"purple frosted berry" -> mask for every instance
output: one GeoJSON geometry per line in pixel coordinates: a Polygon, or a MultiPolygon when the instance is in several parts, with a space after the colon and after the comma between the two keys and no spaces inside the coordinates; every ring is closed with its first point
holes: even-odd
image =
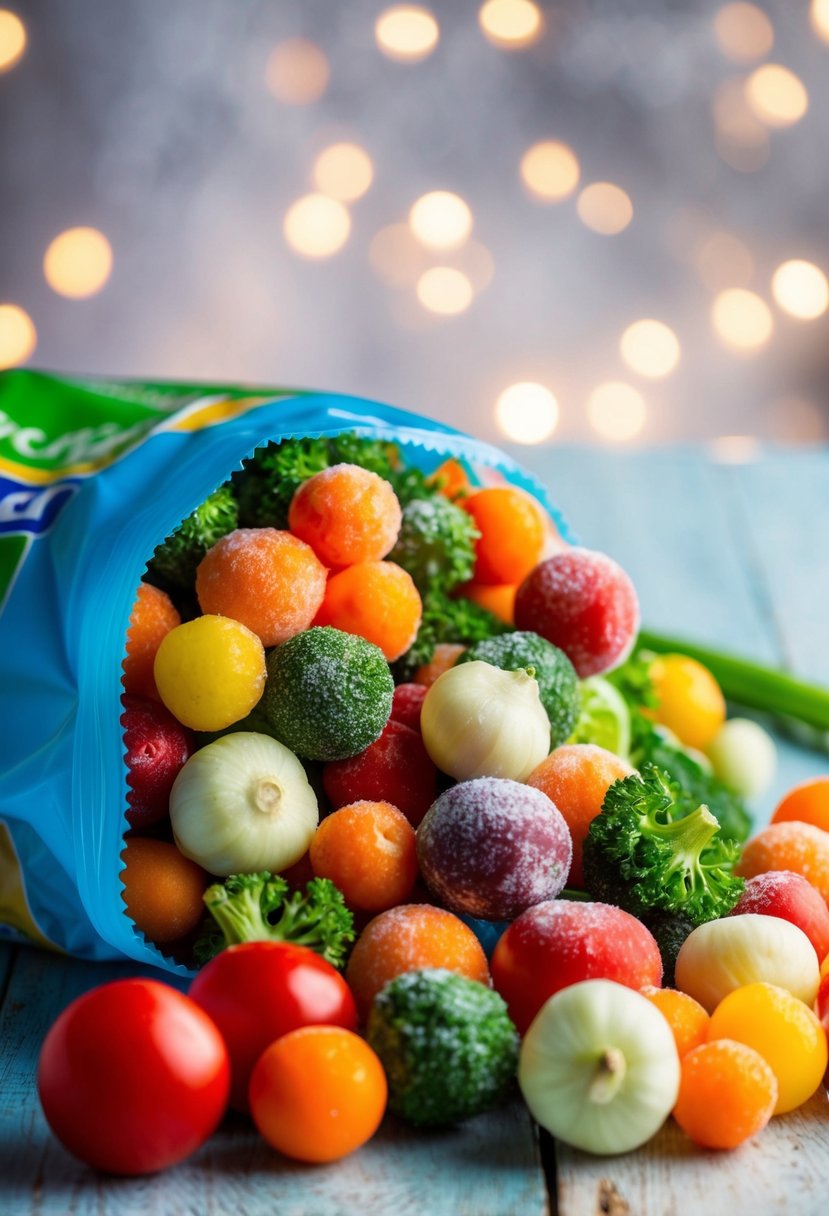
{"type": "Polygon", "coordinates": [[[459,783],[440,795],[430,808],[417,831],[417,851],[421,873],[429,888],[451,911],[489,920],[512,920],[530,906],[555,898],[565,885],[572,860],[572,841],[566,822],[554,803],[541,791],[509,779],[486,777],[459,783]]]}

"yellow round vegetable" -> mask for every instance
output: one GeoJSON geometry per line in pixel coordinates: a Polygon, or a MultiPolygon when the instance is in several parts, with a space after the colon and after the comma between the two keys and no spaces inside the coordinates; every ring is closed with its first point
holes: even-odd
{"type": "Polygon", "coordinates": [[[725,700],[718,684],[707,668],[692,658],[678,654],[669,654],[655,658],[650,668],[650,674],[658,704],[655,713],[657,721],[671,730],[685,746],[704,750],[717,733],[725,720],[726,710],[725,700]]]}
{"type": "Polygon", "coordinates": [[[164,638],[155,657],[154,674],[159,694],[165,705],[182,724],[199,731],[218,731],[244,718],[258,702],[264,689],[266,672],[264,648],[258,637],[238,621],[215,615],[204,615],[174,628],[164,638]]]}

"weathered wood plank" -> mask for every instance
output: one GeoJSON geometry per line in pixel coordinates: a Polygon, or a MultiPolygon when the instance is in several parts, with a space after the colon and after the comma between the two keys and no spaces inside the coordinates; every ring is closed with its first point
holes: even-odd
{"type": "Polygon", "coordinates": [[[604,1212],[615,1216],[697,1216],[726,1213],[730,1216],[778,1216],[785,1211],[800,1216],[822,1216],[826,1211],[826,1182],[829,1171],[829,1103],[823,1090],[806,1105],[790,1114],[773,1119],[761,1135],[734,1151],[722,1153],[696,1148],[671,1119],[654,1139],[636,1152],[615,1158],[596,1158],[558,1144],[559,1216],[591,1216],[604,1212]]]}
{"type": "Polygon", "coordinates": [[[39,1047],[55,1015],[82,991],[108,979],[137,972],[134,966],[86,964],[22,949],[0,1018],[0,1211],[7,1216],[167,1216],[202,1216],[235,1212],[259,1216],[350,1216],[354,1213],[407,1216],[548,1216],[548,1199],[537,1144],[526,1110],[517,1098],[505,1108],[448,1132],[419,1135],[389,1117],[378,1135],[358,1153],[329,1167],[308,1167],[286,1161],[269,1149],[246,1120],[232,1116],[203,1149],[178,1167],[155,1177],[134,1180],[109,1178],[91,1172],[65,1152],[49,1133],[37,1101],[34,1080],[39,1047]]]}

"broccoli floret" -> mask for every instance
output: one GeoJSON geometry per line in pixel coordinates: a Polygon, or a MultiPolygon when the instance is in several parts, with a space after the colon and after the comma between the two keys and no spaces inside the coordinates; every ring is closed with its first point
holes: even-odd
{"type": "Polygon", "coordinates": [[[650,676],[650,666],[655,656],[649,651],[639,650],[620,667],[607,674],[606,679],[618,689],[630,709],[632,738],[629,758],[632,765],[640,770],[644,763],[651,763],[667,773],[694,804],[704,803],[717,818],[722,838],[742,842],[751,834],[752,818],[741,798],[728,786],[708,771],[686,750],[668,738],[645,712],[657,708],[658,702],[650,676]]]}
{"type": "Polygon", "coordinates": [[[286,941],[313,949],[335,967],[343,965],[349,944],[355,939],[353,919],[338,888],[329,879],[315,878],[306,883],[305,896],[298,890],[289,895],[289,885],[285,879],[266,872],[232,875],[223,882],[211,885],[204,893],[204,901],[213,920],[194,946],[194,956],[199,963],[207,962],[227,946],[243,942],[265,940],[286,941]]]}
{"type": "Polygon", "coordinates": [[[180,524],[178,528],[157,547],[148,565],[149,572],[173,587],[192,590],[195,580],[196,569],[207,551],[222,537],[237,528],[239,519],[239,509],[231,486],[225,483],[215,491],[180,524]]]}
{"type": "Polygon", "coordinates": [[[434,655],[435,647],[443,643],[457,643],[468,645],[509,631],[510,627],[491,613],[465,597],[451,598],[439,589],[432,589],[423,596],[423,615],[416,639],[412,646],[394,666],[395,682],[405,682],[411,678],[418,668],[430,662],[434,655]]]}
{"type": "Polygon", "coordinates": [[[415,1125],[448,1125],[483,1112],[503,1097],[516,1072],[519,1038],[502,999],[495,991],[449,970],[438,968],[405,972],[385,986],[375,998],[368,1022],[367,1039],[381,1060],[388,1079],[390,1107],[415,1125]]]}
{"type": "Polygon", "coordinates": [[[584,844],[583,859],[586,889],[597,899],[619,905],[640,918],[655,910],[682,914],[696,925],[726,915],[737,903],[745,882],[731,872],[739,851],[738,844],[721,838],[718,822],[704,804],[694,806],[667,774],[650,764],[643,765],[641,777],[637,772],[612,784],[605,797],[600,814],[592,821],[584,844]]]}
{"type": "Polygon", "coordinates": [[[400,535],[388,558],[408,571],[420,591],[425,594],[430,588],[439,588],[447,592],[473,577],[475,562],[475,540],[480,535],[471,516],[442,495],[433,493],[429,498],[414,498],[403,507],[400,535]]]}

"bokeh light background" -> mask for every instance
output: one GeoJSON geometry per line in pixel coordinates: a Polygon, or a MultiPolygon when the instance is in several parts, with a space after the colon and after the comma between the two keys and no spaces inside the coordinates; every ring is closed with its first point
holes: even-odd
{"type": "Polygon", "coordinates": [[[2,145],[0,280],[0,365],[29,364],[69,372],[299,385],[361,394],[427,413],[495,442],[639,445],[702,438],[726,460],[749,457],[758,442],[819,443],[829,435],[829,0],[780,0],[762,4],[664,0],[494,0],[424,7],[363,0],[28,0],[0,10],[0,138],[2,145]]]}

